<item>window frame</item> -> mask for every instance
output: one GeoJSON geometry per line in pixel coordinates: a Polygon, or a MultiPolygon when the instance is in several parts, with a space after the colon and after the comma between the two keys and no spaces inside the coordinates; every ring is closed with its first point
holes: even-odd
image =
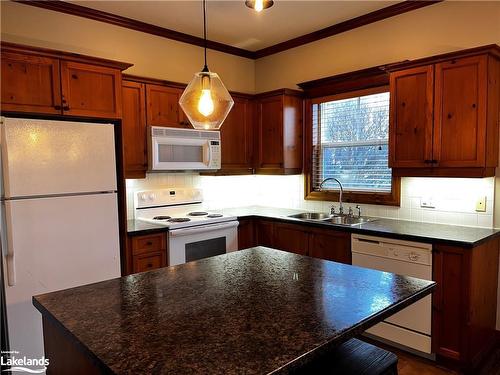
{"type": "MultiPolygon", "coordinates": [[[[339,192],[335,191],[314,191],[312,187],[313,178],[312,171],[313,130],[312,113],[312,105],[328,101],[345,99],[367,95],[380,93],[389,91],[389,85],[386,84],[373,87],[352,89],[337,93],[305,99],[305,119],[304,150],[305,200],[339,201],[339,192]]],[[[352,191],[344,190],[343,197],[343,202],[354,203],[362,203],[379,205],[400,206],[401,179],[392,173],[391,186],[391,192],[361,191],[352,191]]]]}

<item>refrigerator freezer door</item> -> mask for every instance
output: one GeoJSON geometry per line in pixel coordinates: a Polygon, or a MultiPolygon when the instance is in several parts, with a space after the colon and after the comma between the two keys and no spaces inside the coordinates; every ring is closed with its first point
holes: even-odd
{"type": "Polygon", "coordinates": [[[102,124],[40,120],[3,118],[1,140],[4,188],[5,198],[53,195],[69,193],[80,193],[100,191],[116,191],[116,170],[114,136],[114,126],[110,124],[102,124]]]}
{"type": "Polygon", "coordinates": [[[10,343],[11,350],[15,350],[28,357],[39,358],[43,353],[43,345],[41,315],[32,305],[32,296],[113,278],[120,276],[118,219],[117,210],[117,198],[115,193],[6,201],[5,229],[8,234],[8,247],[12,249],[15,261],[8,265],[4,250],[3,267],[15,267],[15,285],[11,286],[4,280],[10,343]]]}

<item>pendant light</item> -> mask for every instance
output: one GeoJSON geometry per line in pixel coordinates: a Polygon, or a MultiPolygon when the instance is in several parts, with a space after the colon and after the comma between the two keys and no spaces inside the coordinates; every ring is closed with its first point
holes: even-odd
{"type": "Polygon", "coordinates": [[[260,12],[264,9],[267,9],[274,5],[274,1],[272,0],[245,0],[245,5],[250,8],[256,10],[254,11],[260,12]]]}
{"type": "Polygon", "coordinates": [[[219,129],[233,106],[234,101],[217,74],[209,71],[207,64],[207,43],[206,20],[206,0],[203,0],[204,43],[204,68],[199,72],[195,73],[193,78],[184,91],[179,101],[180,106],[195,129],[219,129]]]}

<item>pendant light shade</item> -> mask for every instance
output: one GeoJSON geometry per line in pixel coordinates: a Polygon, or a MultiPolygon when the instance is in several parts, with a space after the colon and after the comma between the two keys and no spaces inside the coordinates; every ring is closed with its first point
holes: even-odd
{"type": "Polygon", "coordinates": [[[193,78],[186,88],[181,97],[179,102],[182,109],[195,129],[219,129],[230,111],[234,103],[233,99],[216,73],[206,71],[202,71],[195,74],[193,78]]]}
{"type": "Polygon", "coordinates": [[[195,73],[193,78],[184,91],[179,101],[180,106],[195,129],[219,129],[233,106],[234,101],[217,74],[209,71],[207,64],[206,12],[206,0],[203,0],[203,15],[204,37],[204,59],[205,63],[202,71],[195,73]]]}
{"type": "Polygon", "coordinates": [[[245,0],[245,5],[250,8],[256,10],[254,11],[260,12],[264,9],[267,9],[274,5],[274,1],[272,0],[245,0]]]}

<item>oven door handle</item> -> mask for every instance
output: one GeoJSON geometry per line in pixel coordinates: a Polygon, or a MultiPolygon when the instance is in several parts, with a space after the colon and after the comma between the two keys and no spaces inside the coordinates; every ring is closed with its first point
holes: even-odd
{"type": "Polygon", "coordinates": [[[177,237],[190,235],[227,229],[234,228],[238,226],[239,222],[234,220],[232,221],[226,222],[206,225],[202,225],[195,227],[186,228],[170,230],[168,235],[171,237],[177,237]]]}

